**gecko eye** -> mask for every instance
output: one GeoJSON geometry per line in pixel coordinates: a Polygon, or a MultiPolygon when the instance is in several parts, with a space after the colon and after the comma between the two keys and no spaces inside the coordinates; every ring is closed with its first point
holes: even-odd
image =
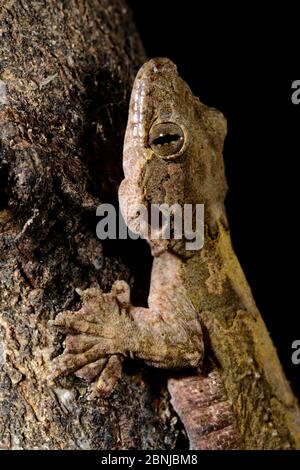
{"type": "Polygon", "coordinates": [[[168,158],[175,155],[182,149],[184,142],[184,134],[182,129],[176,123],[167,122],[163,123],[156,124],[152,127],[149,133],[149,144],[155,154],[163,158],[168,158]]]}

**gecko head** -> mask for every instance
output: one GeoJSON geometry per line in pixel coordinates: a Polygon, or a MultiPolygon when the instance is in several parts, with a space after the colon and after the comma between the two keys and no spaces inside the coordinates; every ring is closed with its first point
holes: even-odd
{"type": "Polygon", "coordinates": [[[139,202],[146,205],[177,204],[204,204],[206,225],[214,225],[222,216],[225,220],[224,203],[227,187],[224,171],[222,151],[227,128],[225,119],[221,112],[206,106],[194,95],[189,87],[179,75],[175,64],[167,58],[155,58],[144,64],[139,71],[135,80],[131,97],[129,117],[125,139],[123,162],[125,177],[132,179],[131,192],[134,192],[134,184],[139,195],[139,202]]]}

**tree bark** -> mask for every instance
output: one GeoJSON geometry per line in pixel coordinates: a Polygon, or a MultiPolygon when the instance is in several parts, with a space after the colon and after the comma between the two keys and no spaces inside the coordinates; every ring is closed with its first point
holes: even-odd
{"type": "Polygon", "coordinates": [[[124,0],[70,0],[64,1],[0,0],[0,279],[0,449],[188,449],[188,444],[182,426],[171,405],[166,386],[167,373],[128,361],[112,395],[105,399],[91,397],[89,384],[73,376],[49,381],[50,360],[62,352],[63,335],[49,329],[48,322],[63,310],[79,310],[80,300],[75,290],[98,285],[107,293],[116,279],[124,279],[132,286],[135,303],[142,304],[147,296],[145,284],[149,277],[150,259],[146,244],[114,242],[100,242],[96,236],[96,207],[103,202],[117,203],[117,188],[122,178],[122,149],[131,87],[137,70],[145,59],[144,50],[124,0]],[[135,263],[131,260],[141,248],[144,258],[135,263]]]}
{"type": "Polygon", "coordinates": [[[122,149],[131,88],[135,74],[145,58],[143,48],[124,0],[79,0],[57,1],[1,0],[0,15],[1,34],[0,53],[0,131],[1,145],[0,168],[0,283],[1,365],[0,388],[0,446],[5,449],[169,449],[174,447],[178,432],[165,390],[153,386],[147,370],[136,367],[124,372],[112,396],[108,399],[89,400],[88,386],[83,380],[67,377],[51,385],[47,377],[49,361],[61,351],[63,338],[49,330],[47,322],[63,309],[78,307],[79,298],[74,289],[98,284],[106,292],[117,278],[133,281],[129,269],[108,246],[106,254],[95,232],[95,208],[103,201],[116,201],[116,189],[122,177],[122,149]]]}

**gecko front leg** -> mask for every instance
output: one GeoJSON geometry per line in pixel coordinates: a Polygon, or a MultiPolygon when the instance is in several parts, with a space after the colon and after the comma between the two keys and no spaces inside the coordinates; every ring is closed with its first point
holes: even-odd
{"type": "Polygon", "coordinates": [[[154,260],[149,298],[149,308],[136,307],[130,304],[129,286],[123,281],[117,281],[109,294],[102,294],[100,290],[96,288],[87,289],[81,293],[83,303],[81,309],[76,312],[63,312],[58,315],[51,325],[67,331],[66,346],[64,353],[53,360],[53,376],[74,373],[78,376],[90,380],[100,373],[106,363],[106,359],[115,355],[127,356],[140,359],[154,366],[166,368],[175,368],[196,367],[201,364],[203,356],[203,347],[201,327],[196,312],[186,296],[181,280],[181,261],[176,256],[166,252],[154,260]]]}

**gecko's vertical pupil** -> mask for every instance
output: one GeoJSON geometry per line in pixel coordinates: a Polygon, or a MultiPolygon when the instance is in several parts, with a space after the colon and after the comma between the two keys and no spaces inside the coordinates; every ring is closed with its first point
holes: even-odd
{"type": "Polygon", "coordinates": [[[169,158],[176,155],[182,149],[184,142],[184,134],[180,126],[174,123],[168,122],[153,125],[149,133],[149,145],[152,149],[154,153],[160,157],[165,158],[169,158]]]}

